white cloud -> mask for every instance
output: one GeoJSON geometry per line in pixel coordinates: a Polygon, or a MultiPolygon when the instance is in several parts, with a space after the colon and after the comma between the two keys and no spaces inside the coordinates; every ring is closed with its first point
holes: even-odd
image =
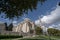
{"type": "Polygon", "coordinates": [[[53,23],[58,22],[60,21],[60,6],[56,6],[58,7],[54,10],[50,12],[50,15],[43,16],[41,19],[42,22],[45,23],[49,24],[53,23]]]}
{"type": "MultiPolygon", "coordinates": [[[[43,16],[41,19],[42,24],[53,24],[59,22],[60,22],[60,6],[57,6],[56,9],[51,11],[49,15],[43,16]]],[[[40,24],[39,21],[39,19],[35,21],[35,24],[40,24]]]]}
{"type": "Polygon", "coordinates": [[[39,20],[37,20],[36,19],[35,24],[39,26],[39,20]]]}
{"type": "Polygon", "coordinates": [[[53,28],[58,29],[60,30],[60,24],[54,25],[54,24],[50,26],[49,27],[49,28],[53,28]]]}
{"type": "MultiPolygon", "coordinates": [[[[49,27],[49,28],[56,28],[56,29],[60,29],[60,6],[57,6],[55,10],[52,10],[49,15],[46,15],[42,17],[40,20],[41,20],[41,25],[45,26],[47,24],[47,27],[49,27]],[[46,24],[44,25],[44,24],[46,24]],[[58,24],[56,25],[56,24],[58,24]]],[[[40,25],[40,22],[39,19],[35,21],[35,23],[36,25],[40,25]]]]}

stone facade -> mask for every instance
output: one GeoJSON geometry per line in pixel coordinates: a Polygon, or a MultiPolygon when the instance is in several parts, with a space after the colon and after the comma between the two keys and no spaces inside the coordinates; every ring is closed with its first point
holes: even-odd
{"type": "Polygon", "coordinates": [[[23,21],[16,26],[12,28],[14,29],[11,31],[6,31],[5,28],[5,24],[3,23],[4,24],[0,24],[0,34],[5,35],[23,35],[23,36],[27,35],[31,35],[35,34],[35,26],[34,21],[33,23],[30,19],[26,18],[25,17],[24,21],[23,21]]]}
{"type": "Polygon", "coordinates": [[[5,31],[5,24],[4,23],[0,23],[0,32],[3,31],[5,31]]]}
{"type": "Polygon", "coordinates": [[[6,31],[5,26],[5,24],[4,23],[0,23],[0,35],[20,35],[20,33],[18,32],[6,31]]]}
{"type": "Polygon", "coordinates": [[[35,26],[34,22],[30,21],[30,19],[26,18],[24,18],[26,19],[22,22],[18,24],[19,25],[13,28],[13,32],[18,32],[22,34],[29,34],[27,35],[31,34],[35,34],[35,26]]]}
{"type": "Polygon", "coordinates": [[[18,32],[15,32],[9,31],[1,31],[0,34],[3,35],[22,35],[18,32]]]}

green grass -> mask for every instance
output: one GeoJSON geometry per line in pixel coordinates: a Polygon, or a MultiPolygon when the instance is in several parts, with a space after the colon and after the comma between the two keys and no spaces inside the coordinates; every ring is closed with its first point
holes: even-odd
{"type": "MultiPolygon", "coordinates": [[[[51,37],[47,36],[41,35],[40,36],[28,38],[18,38],[16,39],[22,40],[60,40],[60,36],[49,36],[51,37]]],[[[6,40],[14,40],[12,39],[3,39],[6,40]]],[[[15,39],[17,38],[13,38],[15,39]]]]}
{"type": "Polygon", "coordinates": [[[24,38],[19,40],[60,40],[60,37],[56,36],[49,36],[51,37],[47,36],[40,35],[40,36],[29,38],[24,38]]]}

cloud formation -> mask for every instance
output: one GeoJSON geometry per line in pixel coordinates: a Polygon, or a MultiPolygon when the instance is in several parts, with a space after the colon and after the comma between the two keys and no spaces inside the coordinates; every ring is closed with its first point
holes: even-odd
{"type": "Polygon", "coordinates": [[[39,26],[39,22],[41,21],[37,20],[36,19],[35,24],[39,26]]]}
{"type": "Polygon", "coordinates": [[[60,21],[60,6],[56,6],[58,7],[54,10],[50,12],[50,15],[43,16],[41,19],[42,22],[45,23],[49,24],[53,23],[58,22],[60,21]]]}
{"type": "Polygon", "coordinates": [[[53,28],[58,29],[60,30],[60,24],[54,25],[54,24],[50,26],[49,27],[49,28],[53,28]]]}
{"type": "MultiPolygon", "coordinates": [[[[51,26],[49,26],[50,28],[57,27],[57,28],[60,28],[60,26],[59,25],[60,25],[59,21],[60,22],[60,6],[57,6],[55,10],[52,10],[49,15],[46,15],[42,17],[40,20],[41,20],[41,25],[44,25],[45,26],[46,24],[48,25],[51,24],[51,26]],[[57,25],[55,25],[56,23],[57,25]],[[59,24],[58,23],[59,23],[59,24]],[[45,25],[44,24],[45,24],[45,25]],[[54,24],[54,25],[53,24],[54,24]]],[[[40,22],[39,19],[35,21],[35,23],[36,25],[40,25],[40,22]]]]}

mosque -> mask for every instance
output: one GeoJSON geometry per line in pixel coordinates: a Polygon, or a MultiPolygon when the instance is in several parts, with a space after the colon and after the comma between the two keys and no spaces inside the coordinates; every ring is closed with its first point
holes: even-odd
{"type": "Polygon", "coordinates": [[[26,35],[35,34],[35,26],[34,21],[33,23],[30,19],[26,18],[25,17],[24,21],[23,21],[20,23],[15,27],[13,27],[13,32],[18,32],[22,34],[22,35],[25,34],[25,35],[28,34],[26,35]]]}
{"type": "Polygon", "coordinates": [[[24,21],[20,22],[18,25],[13,27],[12,31],[6,31],[5,28],[5,24],[4,23],[0,23],[0,34],[5,35],[3,34],[8,35],[35,35],[35,23],[30,20],[31,19],[25,18],[24,21]]]}

